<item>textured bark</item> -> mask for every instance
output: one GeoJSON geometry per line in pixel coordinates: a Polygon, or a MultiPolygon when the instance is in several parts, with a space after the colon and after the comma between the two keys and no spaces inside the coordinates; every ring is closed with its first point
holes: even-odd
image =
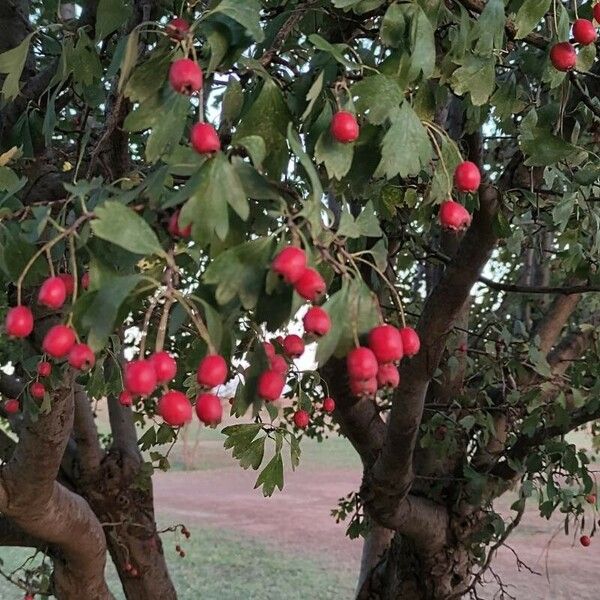
{"type": "Polygon", "coordinates": [[[396,533],[384,557],[371,572],[359,591],[356,600],[447,600],[452,597],[459,598],[470,584],[470,573],[473,563],[466,549],[457,544],[446,546],[437,553],[421,552],[408,537],[396,533]]]}
{"type": "Polygon", "coordinates": [[[11,459],[0,471],[0,512],[27,535],[41,540],[55,547],[53,582],[55,595],[61,600],[82,597],[92,600],[107,600],[112,598],[104,579],[106,548],[104,533],[100,524],[85,500],[64,487],[56,480],[73,422],[73,394],[71,377],[66,377],[63,387],[53,394],[51,409],[45,414],[40,414],[35,422],[27,415],[11,459]]]}
{"type": "Polygon", "coordinates": [[[116,450],[112,450],[103,461],[96,478],[88,483],[81,491],[105,526],[108,548],[119,575],[127,600],[175,600],[177,596],[169,574],[160,538],[157,532],[154,517],[152,482],[148,476],[140,477],[139,462],[116,450]],[[136,571],[125,569],[129,563],[136,571]]]}

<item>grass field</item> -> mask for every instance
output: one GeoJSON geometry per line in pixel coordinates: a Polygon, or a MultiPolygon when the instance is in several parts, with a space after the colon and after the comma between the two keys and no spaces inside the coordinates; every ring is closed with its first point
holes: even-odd
{"type": "MultiPolygon", "coordinates": [[[[304,557],[280,551],[277,544],[269,545],[234,533],[195,528],[192,538],[183,544],[188,557],[181,559],[174,551],[174,541],[164,538],[168,561],[180,600],[281,600],[303,600],[307,598],[317,598],[324,600],[351,598],[354,574],[338,564],[334,565],[324,556],[304,557]]],[[[1,553],[5,571],[9,571],[23,562],[30,553],[20,549],[3,548],[1,553]]],[[[22,600],[24,594],[6,582],[0,582],[0,600],[22,600]]],[[[111,589],[119,600],[124,599],[111,563],[108,568],[108,578],[111,589]]],[[[170,523],[174,520],[164,516],[162,521],[170,523]]]]}

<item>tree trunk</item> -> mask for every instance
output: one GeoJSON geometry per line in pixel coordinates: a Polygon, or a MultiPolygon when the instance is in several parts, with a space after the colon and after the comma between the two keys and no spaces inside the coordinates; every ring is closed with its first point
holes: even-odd
{"type": "Polygon", "coordinates": [[[396,534],[385,556],[371,572],[358,593],[357,600],[441,600],[458,599],[469,585],[471,568],[474,562],[464,547],[457,545],[447,546],[435,555],[427,555],[419,551],[413,542],[400,534],[396,534]]]}
{"type": "Polygon", "coordinates": [[[152,482],[150,477],[140,473],[138,461],[129,459],[126,454],[112,449],[103,461],[97,479],[89,483],[82,492],[105,527],[107,546],[120,578],[127,600],[176,600],[177,595],[169,574],[160,538],[157,532],[154,511],[152,482]]]}

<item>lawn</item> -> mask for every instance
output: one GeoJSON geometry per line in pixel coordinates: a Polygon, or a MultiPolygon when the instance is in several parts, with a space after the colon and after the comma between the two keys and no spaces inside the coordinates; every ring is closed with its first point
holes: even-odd
{"type": "MultiPolygon", "coordinates": [[[[304,600],[308,598],[318,598],[322,600],[351,598],[355,574],[323,556],[313,555],[309,558],[281,551],[278,546],[246,537],[241,537],[230,531],[217,531],[193,527],[191,539],[182,544],[188,556],[182,560],[174,551],[175,540],[167,536],[163,538],[172,576],[176,586],[180,600],[260,600],[304,600]]],[[[22,563],[29,553],[20,549],[2,548],[2,557],[5,572],[22,563]]],[[[24,594],[7,583],[0,583],[0,600],[22,600],[24,594]]],[[[111,563],[108,568],[109,584],[117,599],[124,599],[111,563]]],[[[174,521],[163,515],[162,522],[174,521]]]]}

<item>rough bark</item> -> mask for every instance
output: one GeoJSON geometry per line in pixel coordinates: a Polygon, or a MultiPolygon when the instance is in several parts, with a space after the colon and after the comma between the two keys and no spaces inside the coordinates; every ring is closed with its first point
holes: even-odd
{"type": "Polygon", "coordinates": [[[11,523],[28,535],[55,546],[53,583],[55,595],[61,600],[84,596],[92,600],[107,600],[112,598],[104,579],[106,544],[102,526],[84,499],[61,485],[56,480],[73,422],[73,397],[71,377],[66,377],[63,387],[53,394],[51,408],[46,414],[40,414],[35,422],[27,415],[17,444],[10,460],[0,471],[0,510],[11,523]]]}

